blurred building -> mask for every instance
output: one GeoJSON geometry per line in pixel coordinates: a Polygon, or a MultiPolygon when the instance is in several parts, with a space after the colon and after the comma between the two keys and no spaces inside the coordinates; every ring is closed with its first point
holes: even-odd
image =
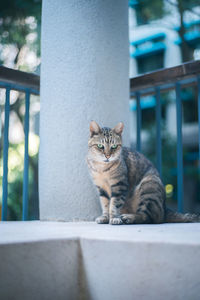
{"type": "MultiPolygon", "coordinates": [[[[171,6],[164,1],[165,5],[169,5],[170,13],[165,16],[161,19],[146,24],[142,20],[140,12],[138,9],[138,1],[133,0],[129,2],[129,28],[130,50],[130,78],[160,69],[176,66],[182,63],[181,48],[181,41],[178,33],[179,27],[179,16],[175,6],[171,6]]],[[[194,86],[186,89],[182,89],[183,117],[183,127],[182,131],[183,135],[184,159],[184,166],[196,166],[198,159],[198,124],[197,90],[194,86]]],[[[194,14],[190,12],[184,15],[185,25],[185,38],[189,46],[191,59],[200,59],[200,7],[193,7],[196,13],[194,14]]],[[[175,140],[176,136],[176,114],[175,91],[166,93],[162,93],[162,117],[163,123],[170,137],[175,140]]],[[[142,137],[143,153],[148,147],[148,140],[150,128],[155,124],[155,106],[156,100],[154,96],[148,96],[141,99],[142,117],[142,137]]],[[[197,188],[198,183],[192,179],[193,184],[189,179],[185,180],[185,207],[192,210],[194,206],[191,202],[189,198],[193,197],[197,203],[198,197],[192,195],[198,193],[197,188]]],[[[135,146],[136,136],[136,101],[132,98],[130,102],[131,116],[131,139],[133,147],[135,146]]]]}

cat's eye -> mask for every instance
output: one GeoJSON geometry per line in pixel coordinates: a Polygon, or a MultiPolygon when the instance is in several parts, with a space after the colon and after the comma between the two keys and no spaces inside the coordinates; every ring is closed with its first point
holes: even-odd
{"type": "Polygon", "coordinates": [[[97,147],[100,149],[104,149],[104,146],[101,144],[97,144],[97,147]]]}
{"type": "Polygon", "coordinates": [[[111,149],[116,149],[118,146],[119,145],[113,144],[111,147],[111,149]]]}

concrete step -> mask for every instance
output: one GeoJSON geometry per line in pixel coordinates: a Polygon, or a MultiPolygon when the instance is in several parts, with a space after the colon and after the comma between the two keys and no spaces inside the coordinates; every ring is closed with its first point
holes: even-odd
{"type": "Polygon", "coordinates": [[[35,221],[31,222],[0,222],[0,300],[24,300],[33,300],[88,299],[101,300],[124,299],[129,300],[164,300],[195,300],[200,298],[200,224],[172,224],[150,225],[132,225],[122,226],[100,225],[90,222],[71,223],[35,221]]]}

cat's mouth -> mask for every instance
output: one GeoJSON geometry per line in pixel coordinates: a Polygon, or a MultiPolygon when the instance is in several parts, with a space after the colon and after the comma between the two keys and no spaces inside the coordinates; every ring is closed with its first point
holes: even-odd
{"type": "Polygon", "coordinates": [[[104,160],[104,162],[109,162],[109,159],[105,159],[107,160],[104,160]]]}

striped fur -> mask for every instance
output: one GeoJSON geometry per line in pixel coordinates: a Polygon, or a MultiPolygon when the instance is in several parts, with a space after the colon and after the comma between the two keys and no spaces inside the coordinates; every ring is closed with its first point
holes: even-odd
{"type": "Polygon", "coordinates": [[[99,194],[102,211],[102,215],[96,219],[97,223],[102,224],[110,223],[111,224],[143,224],[148,223],[157,224],[165,222],[200,222],[200,216],[192,214],[185,214],[175,213],[165,208],[165,189],[157,171],[150,161],[141,154],[137,152],[132,152],[127,148],[122,146],[122,139],[123,123],[119,123],[112,129],[106,127],[102,128],[93,120],[90,124],[90,137],[88,143],[88,150],[87,161],[90,172],[99,194]]]}

